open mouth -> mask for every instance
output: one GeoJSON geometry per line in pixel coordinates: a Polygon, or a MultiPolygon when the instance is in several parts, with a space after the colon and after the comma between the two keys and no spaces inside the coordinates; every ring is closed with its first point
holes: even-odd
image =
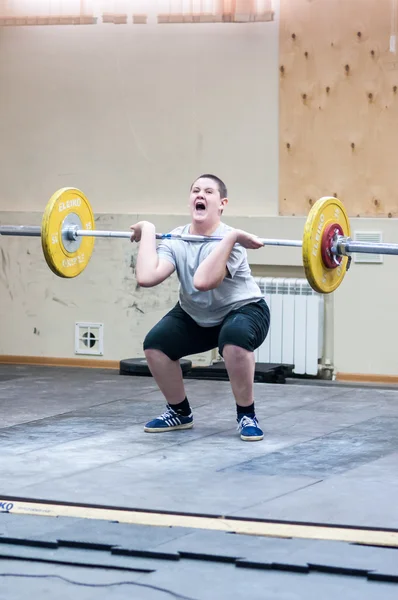
{"type": "Polygon", "coordinates": [[[199,213],[203,212],[206,210],[206,206],[204,202],[200,200],[199,200],[195,202],[195,211],[199,213]]]}

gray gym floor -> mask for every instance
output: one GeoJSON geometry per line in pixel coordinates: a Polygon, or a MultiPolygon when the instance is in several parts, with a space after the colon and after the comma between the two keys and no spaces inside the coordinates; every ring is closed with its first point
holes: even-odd
{"type": "MultiPolygon", "coordinates": [[[[398,388],[383,389],[375,386],[305,385],[294,381],[284,385],[255,384],[257,414],[266,436],[262,442],[244,443],[237,435],[233,400],[228,382],[186,380],[187,394],[194,410],[195,424],[192,430],[162,434],[144,434],[143,424],[165,408],[152,378],[123,376],[112,370],[0,365],[0,499],[21,498],[175,512],[398,530],[398,388]]],[[[280,599],[384,598],[398,598],[398,549],[335,541],[262,537],[191,528],[132,525],[97,519],[35,516],[6,512],[6,502],[0,512],[0,598],[15,600],[34,594],[40,598],[133,598],[148,600],[183,597],[197,600],[280,599]]]]}

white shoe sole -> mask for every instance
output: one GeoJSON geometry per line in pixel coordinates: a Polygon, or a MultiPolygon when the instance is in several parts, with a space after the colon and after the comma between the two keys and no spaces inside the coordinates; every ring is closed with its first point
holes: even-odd
{"type": "Polygon", "coordinates": [[[241,439],[245,441],[261,441],[264,437],[264,435],[258,436],[248,436],[240,435],[241,439]]]}
{"type": "Polygon", "coordinates": [[[173,426],[162,428],[152,428],[144,427],[144,431],[146,432],[155,433],[162,433],[175,430],[182,430],[189,429],[193,427],[193,422],[191,423],[183,424],[175,426],[173,426]]]}

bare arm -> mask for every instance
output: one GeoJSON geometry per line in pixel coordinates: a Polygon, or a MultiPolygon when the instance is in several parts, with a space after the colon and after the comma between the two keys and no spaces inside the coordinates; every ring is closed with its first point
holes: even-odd
{"type": "Polygon", "coordinates": [[[136,268],[136,273],[137,283],[142,287],[152,287],[158,285],[173,273],[175,269],[174,265],[170,261],[163,259],[159,259],[156,249],[156,239],[155,235],[156,231],[155,226],[149,222],[144,221],[131,226],[133,232],[130,240],[140,242],[137,259],[136,268]]]}
{"type": "Polygon", "coordinates": [[[228,274],[227,263],[235,243],[238,243],[247,248],[257,249],[263,247],[263,243],[255,236],[239,230],[232,230],[225,235],[222,241],[218,242],[214,249],[199,266],[194,275],[194,287],[200,291],[207,291],[218,287],[228,274]]]}

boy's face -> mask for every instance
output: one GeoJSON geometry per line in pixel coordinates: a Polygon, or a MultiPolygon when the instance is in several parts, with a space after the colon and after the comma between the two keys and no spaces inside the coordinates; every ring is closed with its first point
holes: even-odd
{"type": "Polygon", "coordinates": [[[191,188],[189,204],[192,218],[192,220],[198,223],[206,221],[210,224],[217,222],[220,218],[221,213],[223,208],[228,202],[227,198],[221,198],[220,192],[217,183],[213,180],[209,178],[200,178],[195,181],[191,188]]]}

